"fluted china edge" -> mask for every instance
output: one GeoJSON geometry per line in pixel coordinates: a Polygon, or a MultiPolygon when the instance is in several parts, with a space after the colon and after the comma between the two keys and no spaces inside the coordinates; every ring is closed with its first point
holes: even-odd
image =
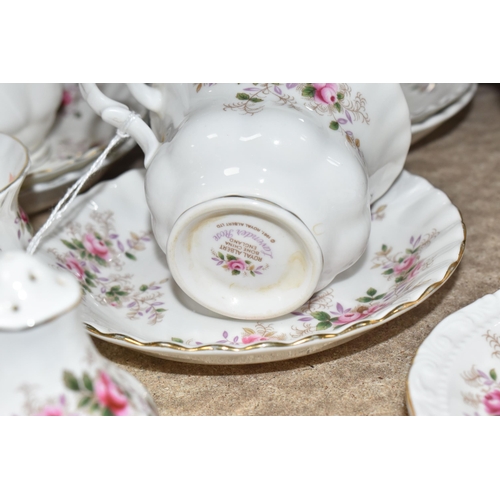
{"type": "Polygon", "coordinates": [[[287,359],[324,350],[347,341],[417,306],[446,281],[460,262],[465,246],[465,229],[459,212],[444,194],[420,177],[404,172],[388,193],[372,207],[373,228],[367,251],[358,263],[292,313],[273,320],[260,322],[229,319],[204,309],[184,294],[172,280],[163,254],[152,238],[149,214],[141,186],[144,175],[143,171],[131,171],[114,180],[101,184],[79,198],[61,226],[53,231],[40,249],[40,254],[47,261],[76,275],[85,293],[83,301],[84,319],[91,333],[99,338],[152,355],[185,362],[216,364],[245,364],[287,359]]]}

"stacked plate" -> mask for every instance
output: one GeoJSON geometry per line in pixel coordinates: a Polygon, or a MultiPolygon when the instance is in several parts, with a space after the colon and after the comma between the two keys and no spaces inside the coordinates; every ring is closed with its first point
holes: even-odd
{"type": "Polygon", "coordinates": [[[401,85],[409,106],[412,126],[412,145],[429,134],[442,124],[460,112],[473,98],[477,90],[477,83],[402,83],[401,85]]]}
{"type": "MultiPolygon", "coordinates": [[[[19,198],[19,202],[26,212],[31,214],[53,207],[64,194],[69,186],[82,176],[86,169],[102,152],[116,132],[115,128],[107,124],[97,116],[83,99],[76,83],[65,83],[62,104],[57,114],[55,122],[43,146],[31,157],[32,165],[24,183],[19,198]]],[[[99,84],[101,88],[109,97],[120,100],[145,117],[147,111],[131,95],[124,83],[99,84]]],[[[110,165],[134,147],[135,142],[131,137],[123,140],[107,158],[105,164],[110,165]]],[[[93,183],[97,182],[105,170],[105,168],[92,178],[93,183]]]]}

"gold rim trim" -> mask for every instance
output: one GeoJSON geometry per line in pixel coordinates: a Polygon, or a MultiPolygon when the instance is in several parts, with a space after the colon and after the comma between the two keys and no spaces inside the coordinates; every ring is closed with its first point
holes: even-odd
{"type": "MultiPolygon", "coordinates": [[[[410,416],[417,416],[414,404],[411,395],[409,383],[409,376],[412,368],[414,364],[420,350],[421,344],[412,359],[406,380],[405,387],[406,385],[406,397],[405,395],[407,409],[410,416]]],[[[457,208],[462,222],[462,226],[464,233],[464,239],[461,245],[459,256],[457,261],[455,264],[455,268],[451,270],[450,275],[451,275],[460,262],[462,258],[465,249],[466,239],[467,233],[466,228],[461,211],[457,208]]],[[[443,279],[443,283],[450,277],[446,275],[443,279]]],[[[451,265],[448,270],[450,272],[451,265]]]]}
{"type": "MultiPolygon", "coordinates": [[[[413,401],[412,401],[409,389],[409,380],[407,376],[406,385],[406,404],[409,415],[410,416],[417,416],[414,408],[413,401]]],[[[413,361],[411,365],[412,367],[413,365],[413,361]]],[[[411,370],[411,366],[410,369],[411,370]]]]}
{"type": "MultiPolygon", "coordinates": [[[[226,351],[231,352],[245,352],[265,348],[275,347],[280,348],[288,348],[300,345],[316,340],[332,339],[369,326],[378,325],[387,321],[394,316],[404,311],[414,307],[424,300],[445,283],[453,273],[458,266],[463,256],[465,248],[467,235],[466,228],[462,215],[459,209],[455,207],[459,214],[463,231],[463,241],[461,242],[458,259],[449,266],[443,278],[438,282],[434,283],[427,288],[416,300],[404,303],[394,308],[383,317],[378,319],[363,321],[352,325],[342,332],[334,333],[317,334],[308,336],[291,343],[271,342],[262,342],[242,347],[237,347],[209,344],[197,347],[189,347],[169,342],[158,341],[148,342],[143,342],[124,334],[114,333],[105,333],[86,323],[85,326],[90,333],[105,340],[110,339],[118,340],[136,346],[150,348],[161,348],[170,349],[175,351],[188,352],[226,351]]],[[[407,392],[409,405],[413,409],[408,389],[408,381],[407,383],[407,392]]]]}

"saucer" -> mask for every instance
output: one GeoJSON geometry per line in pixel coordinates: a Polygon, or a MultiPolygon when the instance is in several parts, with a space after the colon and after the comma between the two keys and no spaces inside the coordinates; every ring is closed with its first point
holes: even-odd
{"type": "MultiPolygon", "coordinates": [[[[31,157],[32,165],[23,185],[20,195],[20,203],[28,213],[34,213],[53,206],[70,185],[84,173],[87,166],[98,157],[116,133],[116,129],[102,120],[90,107],[82,97],[77,83],[65,83],[62,103],[53,126],[45,142],[31,157]]],[[[99,84],[101,89],[112,98],[120,100],[145,117],[147,113],[145,108],[136,101],[122,82],[99,84]]],[[[136,142],[130,137],[121,141],[105,160],[105,166],[100,172],[104,173],[105,168],[132,149],[136,142]]],[[[97,175],[92,181],[98,181],[97,175]]]]}
{"type": "Polygon", "coordinates": [[[40,257],[52,264],[72,272],[79,279],[84,291],[83,306],[84,320],[90,333],[101,339],[159,357],[185,362],[209,364],[249,364],[289,359],[325,350],[352,339],[415,307],[441,286],[451,275],[461,260],[465,243],[465,232],[460,213],[443,192],[435,188],[422,178],[404,171],[386,194],[372,206],[372,230],[367,250],[361,259],[296,311],[270,321],[250,321],[231,319],[206,310],[184,294],[172,279],[163,253],[157,245],[152,234],[150,216],[145,199],[143,170],[132,170],[113,180],[101,183],[79,197],[42,243],[39,252],[40,257]]]}
{"type": "Polygon", "coordinates": [[[410,415],[439,415],[454,416],[473,415],[477,416],[500,415],[500,290],[495,293],[484,296],[475,302],[452,314],[439,323],[418,349],[409,374],[407,385],[407,404],[410,415]]]}
{"type": "Polygon", "coordinates": [[[432,132],[443,123],[459,113],[462,109],[466,107],[473,98],[479,85],[475,83],[470,85],[469,89],[459,98],[455,101],[440,111],[432,115],[423,121],[416,123],[412,122],[411,129],[412,135],[411,144],[414,144],[432,132]]]}
{"type": "Polygon", "coordinates": [[[472,85],[471,83],[402,83],[401,87],[407,101],[410,113],[410,118],[413,125],[421,122],[440,111],[458,99],[468,91],[472,85]]]}

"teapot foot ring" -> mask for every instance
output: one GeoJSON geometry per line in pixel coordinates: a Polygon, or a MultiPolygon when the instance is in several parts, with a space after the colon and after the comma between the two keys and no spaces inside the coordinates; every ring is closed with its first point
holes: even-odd
{"type": "Polygon", "coordinates": [[[181,289],[194,300],[208,309],[228,317],[252,320],[262,320],[278,317],[294,311],[310,298],[316,289],[323,267],[322,251],[312,233],[295,215],[272,203],[259,199],[231,196],[208,201],[195,206],[183,213],[175,223],[167,243],[167,259],[172,276],[181,289]]]}

